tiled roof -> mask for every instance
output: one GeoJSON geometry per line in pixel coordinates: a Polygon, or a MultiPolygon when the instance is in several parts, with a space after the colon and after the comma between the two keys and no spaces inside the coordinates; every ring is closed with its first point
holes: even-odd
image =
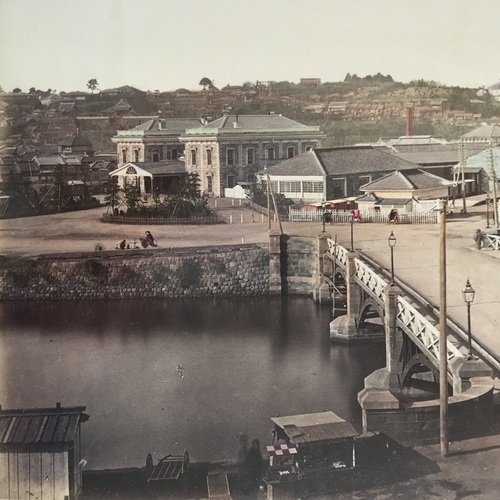
{"type": "Polygon", "coordinates": [[[84,412],[86,408],[84,405],[80,407],[64,408],[58,407],[54,408],[32,409],[0,410],[0,444],[15,444],[19,445],[32,444],[45,444],[70,442],[74,440],[75,434],[79,423],[87,421],[89,417],[84,412]]]}
{"type": "MultiPolygon", "coordinates": [[[[417,148],[410,150],[401,150],[390,154],[419,165],[441,165],[445,164],[454,165],[460,161],[459,143],[439,146],[434,146],[430,149],[424,148],[417,148]]],[[[477,143],[475,144],[466,144],[466,156],[470,156],[478,151],[484,150],[487,146],[485,143],[477,143]]]]}
{"type": "Polygon", "coordinates": [[[322,167],[316,155],[313,150],[307,152],[289,159],[287,159],[275,165],[268,168],[268,172],[270,176],[282,176],[286,175],[303,176],[324,176],[325,172],[322,167]]]}
{"type": "Polygon", "coordinates": [[[500,125],[494,124],[485,125],[471,131],[461,136],[463,138],[495,138],[500,139],[500,125]]]}
{"type": "Polygon", "coordinates": [[[183,133],[186,129],[191,128],[199,127],[202,125],[202,121],[197,118],[169,118],[165,119],[152,119],[129,130],[132,131],[159,131],[161,130],[173,132],[183,133]]]}
{"type": "Polygon", "coordinates": [[[451,182],[442,178],[419,169],[416,169],[402,172],[398,171],[391,173],[362,186],[362,191],[410,190],[440,187],[451,184],[451,182]]]}
{"type": "Polygon", "coordinates": [[[382,172],[391,172],[397,170],[402,170],[415,169],[416,165],[379,149],[369,146],[359,146],[355,147],[345,147],[325,149],[321,148],[313,150],[326,172],[330,175],[353,174],[359,173],[382,172]]]}
{"type": "Polygon", "coordinates": [[[72,137],[67,137],[63,139],[59,142],[59,145],[64,147],[85,146],[90,146],[91,144],[87,141],[78,136],[70,136],[72,137]]]}

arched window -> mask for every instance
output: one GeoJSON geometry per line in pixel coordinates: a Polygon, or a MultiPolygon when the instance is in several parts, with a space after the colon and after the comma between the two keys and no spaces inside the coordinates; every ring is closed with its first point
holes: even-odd
{"type": "Polygon", "coordinates": [[[137,175],[137,172],[135,168],[131,166],[129,166],[126,171],[126,174],[129,175],[137,175]]]}

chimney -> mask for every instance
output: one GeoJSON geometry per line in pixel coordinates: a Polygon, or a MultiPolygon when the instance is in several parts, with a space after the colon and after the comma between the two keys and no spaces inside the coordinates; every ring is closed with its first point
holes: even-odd
{"type": "Polygon", "coordinates": [[[412,136],[413,134],[413,105],[411,104],[407,104],[406,107],[406,136],[412,136]]]}

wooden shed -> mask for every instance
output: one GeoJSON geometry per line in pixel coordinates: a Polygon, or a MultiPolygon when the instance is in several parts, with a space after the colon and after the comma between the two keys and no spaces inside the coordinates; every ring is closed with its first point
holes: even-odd
{"type": "Polygon", "coordinates": [[[5,410],[0,407],[0,498],[18,499],[33,498],[49,498],[55,500],[72,500],[78,497],[82,486],[81,463],[81,441],[80,424],[90,418],[84,413],[86,406],[63,408],[58,402],[55,408],[16,409],[5,410]]]}

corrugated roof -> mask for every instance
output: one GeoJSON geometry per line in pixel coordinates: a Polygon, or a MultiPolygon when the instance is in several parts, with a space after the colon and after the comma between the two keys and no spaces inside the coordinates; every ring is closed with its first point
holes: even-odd
{"type": "Polygon", "coordinates": [[[271,418],[273,422],[284,430],[291,443],[295,444],[337,440],[355,436],[359,434],[350,423],[347,422],[331,411],[326,412],[271,418]]]}
{"type": "Polygon", "coordinates": [[[80,407],[64,408],[60,407],[39,409],[28,409],[0,410],[0,444],[30,444],[63,443],[73,441],[79,422],[83,422],[87,421],[89,417],[84,412],[86,408],[84,405],[80,407]]]}

